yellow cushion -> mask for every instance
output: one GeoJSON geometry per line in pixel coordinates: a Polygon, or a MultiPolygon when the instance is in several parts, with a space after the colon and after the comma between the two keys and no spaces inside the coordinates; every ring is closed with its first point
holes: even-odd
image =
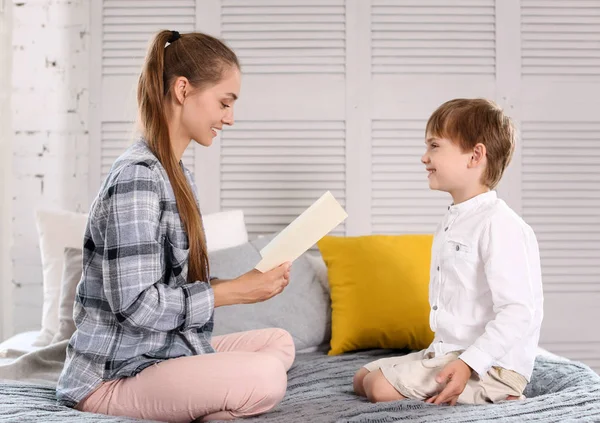
{"type": "Polygon", "coordinates": [[[432,235],[374,235],[359,237],[324,237],[318,245],[328,269],[332,306],[332,333],[330,355],[335,355],[354,350],[372,348],[407,348],[415,350],[427,348],[433,340],[433,334],[429,326],[429,308],[428,296],[432,235]]]}

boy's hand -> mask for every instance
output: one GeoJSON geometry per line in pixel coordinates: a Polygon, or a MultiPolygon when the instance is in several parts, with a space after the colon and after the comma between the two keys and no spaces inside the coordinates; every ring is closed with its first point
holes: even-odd
{"type": "Polygon", "coordinates": [[[446,365],[436,377],[436,382],[439,384],[446,384],[443,390],[438,394],[426,400],[425,402],[436,404],[436,405],[448,403],[455,406],[461,393],[463,392],[473,370],[461,359],[457,359],[446,365]]]}

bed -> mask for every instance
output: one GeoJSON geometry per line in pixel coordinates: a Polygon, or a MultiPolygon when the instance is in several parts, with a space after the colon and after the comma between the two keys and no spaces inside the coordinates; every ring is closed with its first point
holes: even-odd
{"type": "MultiPolygon", "coordinates": [[[[280,405],[270,413],[243,420],[250,422],[279,423],[312,422],[386,422],[399,421],[422,422],[444,421],[445,423],[485,421],[519,422],[532,419],[538,422],[600,421],[600,377],[587,366],[540,350],[536,362],[532,379],[525,392],[527,399],[523,401],[477,406],[435,406],[412,400],[388,403],[372,404],[352,393],[352,378],[355,371],[362,365],[374,359],[400,353],[392,350],[370,350],[331,357],[322,352],[298,353],[294,366],[290,369],[286,396],[280,405]]],[[[60,406],[56,403],[54,389],[51,383],[35,383],[4,380],[0,382],[0,422],[134,422],[140,420],[84,413],[60,406]]],[[[28,356],[47,361],[49,356],[44,354],[57,346],[32,352],[28,356]]],[[[61,366],[54,366],[54,374],[61,366]]]]}
{"type": "Polygon", "coordinates": [[[41,348],[33,345],[40,332],[41,331],[27,331],[16,334],[0,344],[0,365],[7,364],[13,361],[15,357],[22,355],[24,353],[29,353],[37,350],[41,348]]]}
{"type": "MultiPolygon", "coordinates": [[[[374,404],[356,396],[352,390],[352,377],[360,366],[375,359],[402,352],[387,350],[368,350],[333,356],[317,351],[299,353],[289,373],[287,393],[281,404],[271,412],[243,421],[271,423],[369,422],[378,423],[397,421],[422,422],[442,421],[446,423],[499,421],[514,422],[533,420],[541,423],[575,421],[600,422],[600,377],[587,366],[549,353],[541,349],[536,360],[532,380],[525,390],[526,400],[481,406],[436,406],[416,401],[408,401],[374,404]]],[[[134,422],[140,420],[84,413],[58,405],[55,398],[55,385],[63,365],[67,341],[63,340],[43,348],[35,348],[32,344],[38,333],[30,332],[15,336],[0,346],[0,422],[134,422]]],[[[328,346],[331,338],[331,315],[330,290],[325,263],[306,254],[296,260],[292,269],[290,285],[282,294],[270,301],[256,305],[222,307],[215,310],[215,335],[266,327],[282,327],[292,334],[298,350],[328,346]]],[[[228,239],[233,246],[209,253],[211,270],[224,279],[231,279],[253,268],[260,259],[260,251],[269,241],[269,237],[249,242],[242,215],[238,212],[238,217],[223,217],[220,224],[211,229],[220,234],[220,241],[228,239]],[[242,228],[227,238],[228,228],[242,228]]],[[[61,246],[51,253],[64,262],[63,288],[52,292],[61,292],[61,299],[55,298],[54,303],[68,306],[62,316],[57,311],[53,317],[57,327],[60,319],[72,318],[73,298],[62,294],[70,291],[79,282],[81,275],[81,250],[77,253],[61,246]],[[71,266],[79,272],[70,272],[71,266]]],[[[42,225],[60,228],[61,237],[66,230],[54,219],[46,220],[42,225]]],[[[51,283],[61,285],[61,274],[51,283]]],[[[47,263],[50,253],[41,249],[47,263]]],[[[64,220],[72,222],[74,217],[67,214],[64,220]]],[[[205,224],[211,227],[211,222],[205,218],[205,224]]],[[[73,237],[83,230],[79,227],[73,237]]]]}

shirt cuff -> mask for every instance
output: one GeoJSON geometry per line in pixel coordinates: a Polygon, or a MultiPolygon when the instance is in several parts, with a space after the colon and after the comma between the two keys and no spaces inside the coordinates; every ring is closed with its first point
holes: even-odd
{"type": "Polygon", "coordinates": [[[202,282],[195,282],[182,286],[185,298],[185,316],[182,331],[186,331],[190,329],[199,328],[205,325],[210,319],[214,311],[214,293],[210,283],[202,282]]]}
{"type": "Polygon", "coordinates": [[[483,379],[484,377],[492,366],[494,361],[493,357],[474,346],[471,346],[465,350],[458,358],[465,362],[468,365],[483,379]]]}

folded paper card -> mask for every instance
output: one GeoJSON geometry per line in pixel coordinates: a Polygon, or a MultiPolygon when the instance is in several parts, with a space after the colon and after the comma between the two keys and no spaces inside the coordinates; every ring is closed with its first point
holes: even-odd
{"type": "Polygon", "coordinates": [[[315,244],[332,230],[346,219],[348,215],[328,190],[327,192],[278,234],[269,244],[260,251],[262,259],[255,268],[262,272],[266,272],[286,262],[292,262],[315,244]]]}

